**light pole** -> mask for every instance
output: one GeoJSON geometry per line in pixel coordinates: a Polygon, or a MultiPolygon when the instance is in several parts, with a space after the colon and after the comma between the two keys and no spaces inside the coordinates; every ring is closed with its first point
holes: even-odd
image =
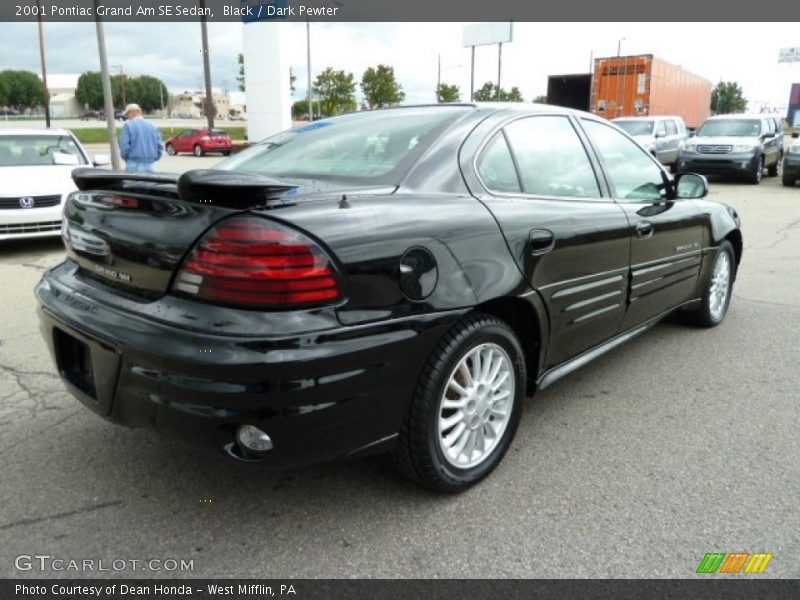
{"type": "Polygon", "coordinates": [[[307,103],[309,122],[313,122],[312,90],[311,59],[310,25],[309,19],[307,16],[306,23],[307,45],[307,103]]]}
{"type": "Polygon", "coordinates": [[[37,0],[37,15],[39,39],[39,44],[41,64],[43,85],[44,87],[44,108],[45,112],[46,128],[50,129],[50,115],[49,92],[47,81],[44,34],[42,18],[42,12],[40,0],[37,0]]]}
{"type": "MultiPolygon", "coordinates": [[[[105,44],[104,29],[102,20],[96,16],[96,26],[103,92],[109,143],[113,170],[120,170],[121,166],[120,156],[116,136],[116,127],[114,115],[113,99],[105,44]]],[[[94,0],[94,14],[97,15],[97,4],[98,0],[94,0]]]]}
{"type": "MultiPolygon", "coordinates": [[[[201,15],[201,32],[205,87],[205,113],[209,131],[214,128],[214,108],[211,81],[210,63],[207,28],[207,21],[206,17],[201,15]]],[[[201,7],[203,10],[203,15],[206,13],[205,0],[201,0],[201,7]]]]}

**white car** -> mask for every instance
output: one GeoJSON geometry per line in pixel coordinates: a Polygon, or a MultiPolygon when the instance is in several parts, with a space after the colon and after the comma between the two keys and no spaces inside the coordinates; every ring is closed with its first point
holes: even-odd
{"type": "Polygon", "coordinates": [[[108,156],[99,155],[92,159],[78,141],[69,131],[61,129],[0,129],[0,240],[51,236],[60,234],[64,200],[68,194],[76,189],[71,177],[72,170],[80,166],[109,164],[108,156]]]}

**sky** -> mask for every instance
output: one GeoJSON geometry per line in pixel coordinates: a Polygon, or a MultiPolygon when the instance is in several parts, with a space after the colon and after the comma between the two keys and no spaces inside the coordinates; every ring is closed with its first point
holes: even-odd
{"type": "MultiPolygon", "coordinates": [[[[800,46],[800,31],[795,23],[514,23],[514,41],[503,46],[502,87],[518,86],[527,101],[546,93],[547,75],[589,72],[590,57],[615,56],[620,39],[622,55],[650,53],[663,60],[679,65],[716,83],[721,80],[740,82],[753,110],[763,107],[784,111],[792,82],[800,82],[800,63],[778,64],[778,54],[781,47],[800,46]]],[[[331,23],[311,22],[312,77],[329,66],[353,72],[358,80],[366,67],[382,63],[392,65],[406,95],[406,103],[433,102],[437,77],[437,59],[441,55],[442,81],[459,85],[465,101],[470,91],[470,50],[462,48],[463,23],[331,23]]],[[[130,74],[147,74],[161,78],[172,92],[201,89],[203,73],[199,23],[105,23],[109,64],[130,74]]],[[[48,74],[70,74],[99,69],[94,23],[45,23],[48,74]]],[[[237,54],[242,51],[242,24],[216,22],[208,23],[213,87],[237,90],[237,54]]],[[[0,23],[0,68],[40,70],[36,23],[0,23]]],[[[306,35],[304,23],[282,23],[285,53],[297,79],[294,100],[306,97],[306,35]]],[[[497,46],[476,48],[476,89],[485,81],[497,80],[497,46]]]]}

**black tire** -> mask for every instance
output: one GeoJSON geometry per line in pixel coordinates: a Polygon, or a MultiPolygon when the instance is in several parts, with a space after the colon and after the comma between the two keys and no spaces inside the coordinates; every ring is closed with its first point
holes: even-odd
{"type": "Polygon", "coordinates": [[[230,150],[224,150],[223,152],[222,150],[222,155],[227,157],[228,156],[232,153],[231,152],[230,150]]]}
{"type": "Polygon", "coordinates": [[[175,156],[177,153],[173,145],[169,143],[165,145],[165,149],[168,155],[175,156]]]}
{"type": "Polygon", "coordinates": [[[763,156],[758,159],[757,167],[749,174],[748,179],[749,183],[756,185],[760,184],[763,176],[764,164],[764,158],[763,156]]]}
{"type": "Polygon", "coordinates": [[[499,463],[507,451],[518,425],[525,393],[525,360],[521,345],[512,329],[504,322],[492,316],[481,313],[473,313],[463,318],[444,335],[425,363],[400,431],[398,443],[394,451],[395,462],[401,472],[430,490],[451,493],[463,491],[487,476],[499,463]],[[439,410],[448,380],[460,361],[474,348],[487,342],[502,347],[513,366],[514,386],[513,402],[506,427],[493,449],[489,451],[483,461],[470,468],[458,468],[446,459],[440,446],[438,428],[439,410]]]}
{"type": "Polygon", "coordinates": [[[198,157],[200,157],[204,156],[205,152],[202,147],[198,144],[197,143],[194,147],[194,155],[198,157]]]}
{"type": "Polygon", "coordinates": [[[779,155],[778,159],[775,164],[771,165],[768,169],[768,176],[772,177],[776,177],[782,175],[782,164],[783,160],[782,155],[779,155]]]}
{"type": "Polygon", "coordinates": [[[708,278],[703,287],[703,293],[700,306],[693,309],[679,311],[678,316],[684,323],[700,327],[714,327],[722,323],[727,313],[731,300],[733,285],[735,279],[736,267],[734,248],[729,241],[724,240],[720,245],[714,258],[714,264],[708,278]],[[722,253],[728,254],[730,273],[726,296],[721,314],[714,316],[711,307],[711,297],[715,265],[722,253]]]}
{"type": "Polygon", "coordinates": [[[789,187],[793,187],[795,185],[796,181],[794,178],[788,177],[784,174],[782,178],[782,182],[783,186],[789,187]]]}

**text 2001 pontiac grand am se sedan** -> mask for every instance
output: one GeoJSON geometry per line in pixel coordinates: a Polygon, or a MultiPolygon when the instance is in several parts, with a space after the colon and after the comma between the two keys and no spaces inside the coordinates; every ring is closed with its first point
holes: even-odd
{"type": "Polygon", "coordinates": [[[43,333],[68,389],[92,410],[115,423],[151,427],[237,459],[286,466],[391,449],[405,473],[434,490],[456,491],[475,483],[496,467],[511,444],[524,398],[644,330],[675,309],[689,322],[712,327],[724,320],[743,246],[738,217],[732,208],[704,200],[708,187],[703,177],[686,173],[672,179],[655,159],[612,124],[591,115],[555,107],[504,105],[421,106],[360,113],[320,121],[274,136],[209,170],[175,176],[78,170],[74,176],[79,189],[66,202],[64,237],[68,259],[47,272],[37,289],[43,333]]]}

